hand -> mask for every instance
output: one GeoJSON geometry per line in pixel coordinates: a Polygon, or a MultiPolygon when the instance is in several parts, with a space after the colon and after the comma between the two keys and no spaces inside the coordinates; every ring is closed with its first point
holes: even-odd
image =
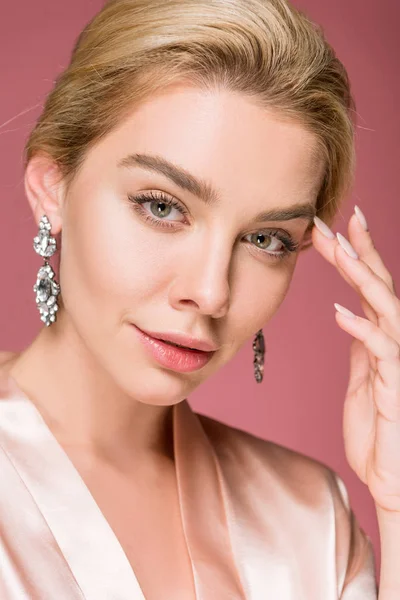
{"type": "MultiPolygon", "coordinates": [[[[344,404],[343,434],[347,460],[357,475],[368,487],[378,509],[400,516],[400,300],[396,295],[394,281],[373,244],[363,213],[358,220],[359,210],[357,206],[348,224],[349,243],[342,235],[326,237],[318,228],[323,221],[316,219],[312,234],[312,240],[315,248],[328,262],[332,264],[355,291],[359,294],[362,308],[366,318],[354,315],[339,305],[335,315],[337,324],[353,337],[350,349],[350,376],[344,404]],[[342,242],[350,251],[355,249],[358,259],[351,258],[338,241],[342,242]],[[339,311],[348,312],[348,317],[339,311]]],[[[329,228],[323,223],[324,228],[329,233],[329,228]]]]}

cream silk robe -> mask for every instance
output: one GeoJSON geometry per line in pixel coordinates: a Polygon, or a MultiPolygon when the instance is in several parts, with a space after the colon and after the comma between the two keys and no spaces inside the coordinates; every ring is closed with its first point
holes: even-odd
{"type": "MultiPolygon", "coordinates": [[[[355,520],[344,483],[332,469],[311,458],[194,412],[186,400],[173,407],[174,445],[181,512],[198,600],[377,600],[377,588],[371,542],[355,520]]],[[[10,376],[3,356],[0,373],[0,600],[145,600],[140,586],[119,542],[79,474],[35,407],[10,376]]]]}

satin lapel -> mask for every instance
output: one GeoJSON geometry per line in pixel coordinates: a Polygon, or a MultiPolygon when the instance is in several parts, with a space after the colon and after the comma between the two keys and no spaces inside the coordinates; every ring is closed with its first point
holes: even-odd
{"type": "Polygon", "coordinates": [[[246,598],[240,580],[238,571],[233,558],[228,522],[224,501],[219,464],[209,439],[204,430],[197,415],[192,410],[189,403],[185,400],[174,406],[174,447],[179,494],[183,524],[193,568],[197,600],[217,599],[222,600],[242,600],[246,598]]]}
{"type": "Polygon", "coordinates": [[[9,400],[1,403],[1,419],[5,449],[45,519],[58,545],[58,549],[53,545],[49,546],[48,552],[60,551],[86,600],[145,600],[142,592],[128,560],[115,535],[74,466],[51,432],[47,425],[34,405],[17,386],[16,382],[9,376],[9,400]]]}

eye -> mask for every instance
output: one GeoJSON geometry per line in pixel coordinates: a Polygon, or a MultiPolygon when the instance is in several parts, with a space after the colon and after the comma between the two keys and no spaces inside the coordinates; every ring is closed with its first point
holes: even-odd
{"type": "Polygon", "coordinates": [[[300,246],[289,234],[279,230],[268,230],[250,234],[245,238],[250,238],[250,243],[255,245],[256,249],[270,257],[274,260],[277,259],[282,259],[298,250],[300,246]]]}
{"type": "MultiPolygon", "coordinates": [[[[181,215],[185,216],[189,214],[186,208],[174,199],[169,197],[163,192],[154,192],[153,190],[145,193],[140,193],[136,196],[128,195],[128,200],[133,203],[134,208],[146,221],[158,227],[169,228],[175,228],[177,222],[182,224],[184,220],[167,219],[174,210],[181,215]],[[150,205],[150,212],[144,208],[145,203],[150,205]]],[[[256,250],[270,259],[275,260],[283,259],[292,253],[296,252],[300,248],[300,243],[295,242],[289,234],[280,230],[267,230],[249,234],[246,238],[250,237],[250,243],[256,247],[256,250]]]]}
{"type": "Polygon", "coordinates": [[[182,205],[172,198],[168,198],[166,194],[162,192],[157,192],[152,191],[145,193],[141,193],[135,196],[128,195],[128,199],[133,203],[134,207],[145,219],[147,221],[157,226],[166,227],[173,227],[176,222],[175,219],[169,220],[165,219],[175,211],[184,216],[188,214],[188,211],[182,205]],[[150,212],[144,208],[145,203],[150,205],[150,212]]]}

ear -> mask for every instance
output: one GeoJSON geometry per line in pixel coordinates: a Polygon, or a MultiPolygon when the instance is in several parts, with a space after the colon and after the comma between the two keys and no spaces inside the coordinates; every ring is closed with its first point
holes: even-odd
{"type": "Polygon", "coordinates": [[[65,186],[60,169],[54,160],[49,156],[45,154],[37,154],[31,158],[26,168],[24,180],[25,186],[25,191],[37,225],[38,225],[43,215],[47,215],[52,227],[51,230],[52,235],[56,235],[62,230],[62,211],[64,199],[64,190],[65,186]]]}

